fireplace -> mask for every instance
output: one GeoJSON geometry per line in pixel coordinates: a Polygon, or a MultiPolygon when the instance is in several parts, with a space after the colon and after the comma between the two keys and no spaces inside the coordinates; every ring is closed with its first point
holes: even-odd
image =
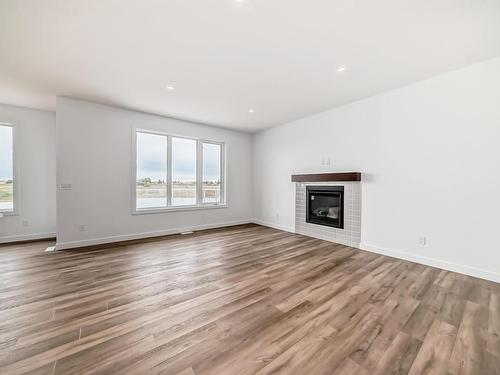
{"type": "Polygon", "coordinates": [[[344,186],[306,186],[306,222],[316,224],[328,226],[343,229],[344,227],[344,186]]]}

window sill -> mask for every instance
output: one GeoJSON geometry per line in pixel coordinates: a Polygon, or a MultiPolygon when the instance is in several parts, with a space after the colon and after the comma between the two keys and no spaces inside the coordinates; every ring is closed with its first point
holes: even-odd
{"type": "Polygon", "coordinates": [[[14,216],[18,216],[18,213],[15,211],[1,211],[0,209],[0,217],[14,216]]]}
{"type": "Polygon", "coordinates": [[[185,206],[180,206],[164,208],[151,208],[134,210],[131,214],[136,215],[161,213],[192,211],[201,210],[226,208],[230,207],[226,204],[218,204],[216,205],[207,205],[185,206]]]}

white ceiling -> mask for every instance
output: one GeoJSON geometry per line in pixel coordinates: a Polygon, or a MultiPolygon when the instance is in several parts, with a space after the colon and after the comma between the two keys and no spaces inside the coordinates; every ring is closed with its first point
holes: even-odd
{"type": "Polygon", "coordinates": [[[74,0],[0,0],[0,102],[10,104],[50,110],[55,109],[55,95],[69,96],[246,131],[256,131],[398,87],[476,62],[500,55],[500,0],[241,0],[74,0]],[[345,64],[346,71],[338,75],[336,68],[345,64]],[[166,90],[166,84],[174,85],[176,90],[166,90]]]}

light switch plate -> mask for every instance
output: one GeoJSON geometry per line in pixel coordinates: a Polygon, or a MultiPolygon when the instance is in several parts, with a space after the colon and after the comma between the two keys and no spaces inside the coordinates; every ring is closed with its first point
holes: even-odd
{"type": "Polygon", "coordinates": [[[71,190],[72,188],[72,184],[70,183],[60,183],[58,186],[59,190],[71,190]]]}

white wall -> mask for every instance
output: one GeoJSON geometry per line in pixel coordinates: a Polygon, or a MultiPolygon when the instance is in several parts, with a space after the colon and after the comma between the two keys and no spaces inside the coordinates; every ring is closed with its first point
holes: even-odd
{"type": "Polygon", "coordinates": [[[255,218],[261,222],[293,231],[294,221],[294,188],[289,176],[296,172],[363,171],[362,200],[362,247],[367,249],[495,280],[500,281],[500,254],[497,235],[500,227],[500,59],[498,58],[374,97],[321,113],[262,132],[254,137],[254,186],[255,218]],[[330,157],[334,165],[328,168],[320,166],[320,160],[330,157]],[[418,236],[427,236],[427,246],[418,245],[418,236]]]}
{"type": "Polygon", "coordinates": [[[0,104],[0,121],[14,122],[16,127],[15,149],[18,174],[19,192],[19,206],[18,215],[0,218],[0,243],[7,242],[51,237],[55,237],[55,177],[55,113],[0,104]],[[22,225],[24,220],[26,225],[22,225]]]}
{"type": "Polygon", "coordinates": [[[72,183],[72,190],[57,190],[57,245],[59,249],[177,232],[189,229],[198,229],[252,221],[252,136],[248,134],[102,105],[58,96],[57,103],[56,137],[57,151],[57,183],[72,183]],[[228,208],[135,215],[131,215],[132,126],[153,130],[226,142],[227,166],[226,183],[228,208]],[[86,231],[79,231],[80,223],[88,226],[86,231]]]}

